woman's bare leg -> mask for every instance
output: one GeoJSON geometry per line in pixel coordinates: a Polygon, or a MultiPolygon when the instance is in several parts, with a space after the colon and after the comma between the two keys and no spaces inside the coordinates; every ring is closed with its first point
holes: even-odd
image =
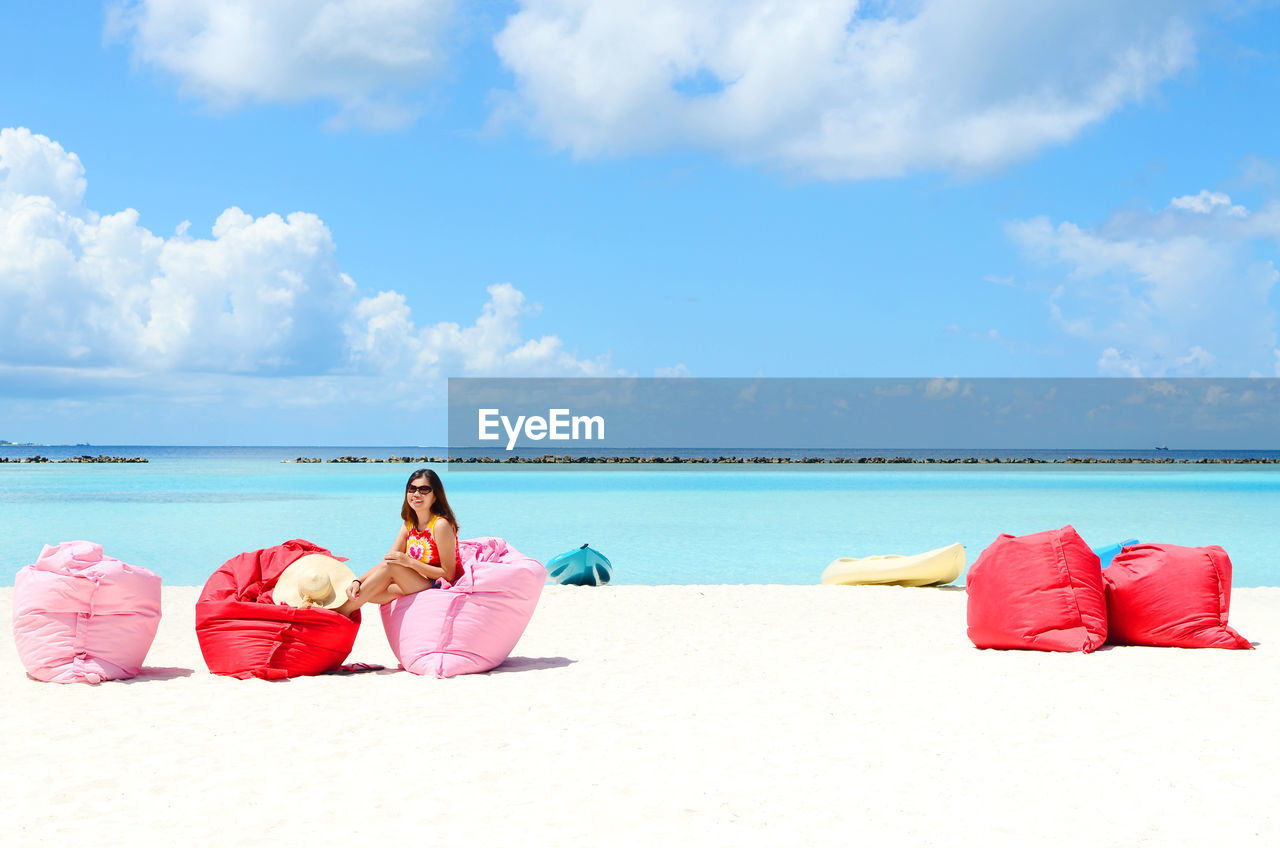
{"type": "Polygon", "coordinates": [[[403,595],[413,594],[431,587],[434,582],[408,567],[396,564],[382,563],[375,569],[379,572],[376,584],[371,587],[371,594],[367,597],[364,582],[361,587],[361,600],[367,603],[383,604],[403,595]]]}
{"type": "Polygon", "coordinates": [[[403,595],[412,594],[429,588],[433,582],[412,569],[401,565],[383,562],[371,569],[361,581],[359,598],[349,599],[336,611],[348,616],[362,605],[368,603],[383,604],[403,595]]]}

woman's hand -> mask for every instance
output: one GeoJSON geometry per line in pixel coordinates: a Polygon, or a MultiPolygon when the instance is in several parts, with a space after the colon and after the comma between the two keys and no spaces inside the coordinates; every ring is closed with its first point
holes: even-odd
{"type": "Polygon", "coordinates": [[[384,555],[383,565],[397,565],[411,570],[430,582],[443,576],[445,572],[440,566],[423,563],[403,552],[391,551],[384,555]]]}
{"type": "Polygon", "coordinates": [[[424,579],[431,580],[437,579],[441,573],[439,567],[423,563],[403,552],[392,552],[385,554],[383,564],[398,565],[411,570],[422,576],[424,579]]]}
{"type": "Polygon", "coordinates": [[[358,600],[362,584],[362,580],[356,579],[350,583],[346,591],[349,600],[358,600]]]}
{"type": "Polygon", "coordinates": [[[414,568],[418,561],[410,557],[404,552],[392,551],[384,555],[384,562],[409,568],[414,568]]]}

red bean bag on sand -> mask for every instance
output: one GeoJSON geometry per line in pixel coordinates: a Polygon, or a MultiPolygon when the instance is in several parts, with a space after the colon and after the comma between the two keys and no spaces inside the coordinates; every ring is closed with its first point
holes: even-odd
{"type": "Polygon", "coordinates": [[[1143,544],[1124,547],[1104,573],[1109,627],[1108,641],[1117,644],[1170,647],[1251,649],[1251,643],[1228,625],[1232,576],[1231,560],[1221,546],[1188,547],[1166,544],[1143,544]]]}
{"type": "Polygon", "coordinates": [[[1019,537],[1003,534],[981,553],[965,578],[968,598],[968,636],[977,647],[1090,653],[1102,645],[1107,637],[1106,605],[1099,558],[1072,527],[1068,527],[1019,537]]]}
{"type": "Polygon", "coordinates": [[[341,665],[349,654],[359,629],[359,610],[350,618],[328,609],[297,607],[274,603],[271,592],[282,572],[296,560],[311,553],[333,556],[329,551],[300,538],[270,548],[241,554],[226,562],[208,579],[196,604],[195,627],[202,653],[210,672],[241,678],[279,679],[324,673],[341,665]]]}

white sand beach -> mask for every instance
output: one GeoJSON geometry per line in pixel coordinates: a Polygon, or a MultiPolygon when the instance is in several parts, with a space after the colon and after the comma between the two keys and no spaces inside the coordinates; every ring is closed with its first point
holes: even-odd
{"type": "MultiPolygon", "coordinates": [[[[269,682],[212,677],[203,664],[193,629],[194,587],[165,588],[163,623],[141,679],[97,686],[42,684],[24,676],[7,626],[0,658],[0,724],[5,755],[0,794],[7,845],[259,845],[380,843],[483,845],[1264,845],[1280,844],[1275,788],[1280,769],[1277,710],[1280,705],[1280,588],[1236,590],[1231,620],[1257,651],[1108,648],[1091,655],[978,651],[966,640],[963,590],[769,586],[549,588],[511,660],[494,673],[439,681],[396,671],[269,682]]],[[[375,610],[365,621],[351,660],[395,665],[375,610]]],[[[0,613],[9,621],[13,589],[0,589],[0,613]]]]}

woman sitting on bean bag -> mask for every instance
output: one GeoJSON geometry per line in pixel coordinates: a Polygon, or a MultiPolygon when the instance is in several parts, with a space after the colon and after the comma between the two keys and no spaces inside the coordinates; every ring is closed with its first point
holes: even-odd
{"type": "Polygon", "coordinates": [[[402,522],[392,547],[382,560],[344,589],[349,600],[336,609],[348,615],[366,603],[384,604],[397,598],[431,588],[437,579],[453,584],[461,574],[457,550],[457,521],[449,504],[440,478],[433,469],[423,468],[412,472],[407,482],[400,515],[402,522]]]}
{"type": "Polygon", "coordinates": [[[455,584],[394,599],[381,607],[383,625],[390,647],[403,667],[414,674],[444,677],[488,671],[504,663],[523,635],[535,611],[548,572],[541,563],[525,555],[500,538],[488,537],[462,540],[457,545],[462,572],[455,584]]]}
{"type": "Polygon", "coordinates": [[[406,670],[417,674],[444,677],[490,670],[506,660],[530,621],[547,575],[543,565],[494,537],[457,541],[458,525],[437,473],[426,468],[413,471],[408,480],[401,512],[403,523],[391,548],[382,561],[346,587],[348,600],[335,608],[340,612],[354,614],[363,603],[380,603],[384,629],[393,652],[406,670]]]}

